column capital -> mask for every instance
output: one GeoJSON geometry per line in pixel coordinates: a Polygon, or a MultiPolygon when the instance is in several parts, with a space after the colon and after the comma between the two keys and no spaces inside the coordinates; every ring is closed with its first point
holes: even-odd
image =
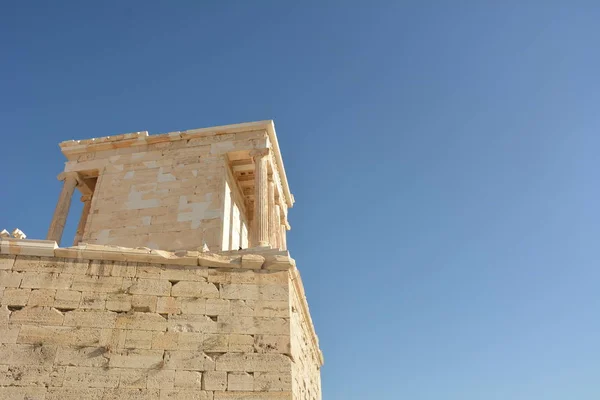
{"type": "Polygon", "coordinates": [[[74,179],[78,182],[80,182],[80,178],[77,172],[66,172],[62,171],[57,177],[58,180],[61,181],[65,181],[68,179],[74,179]]]}
{"type": "Polygon", "coordinates": [[[268,148],[261,148],[259,149],[254,149],[250,151],[250,156],[255,159],[260,158],[262,158],[269,155],[270,153],[270,149],[268,148]]]}

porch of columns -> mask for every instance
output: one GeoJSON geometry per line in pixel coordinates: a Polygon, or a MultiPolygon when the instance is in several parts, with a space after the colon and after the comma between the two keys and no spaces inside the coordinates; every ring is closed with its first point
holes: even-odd
{"type": "Polygon", "coordinates": [[[47,240],[52,240],[60,244],[66,222],[74,191],[79,181],[78,175],[74,172],[66,173],[62,172],[58,177],[59,180],[63,181],[63,186],[59,197],[47,235],[47,240]]]}

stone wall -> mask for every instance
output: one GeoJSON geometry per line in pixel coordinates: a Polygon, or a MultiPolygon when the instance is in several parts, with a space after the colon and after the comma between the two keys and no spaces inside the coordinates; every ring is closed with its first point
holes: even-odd
{"type": "Polygon", "coordinates": [[[239,264],[239,255],[221,262],[202,262],[198,265],[171,265],[167,263],[135,262],[8,255],[10,251],[23,251],[23,246],[14,244],[8,249],[3,245],[0,257],[0,399],[162,399],[243,400],[260,399],[319,399],[318,374],[318,348],[310,338],[305,301],[298,292],[296,268],[261,269],[261,256],[248,256],[259,262],[239,264]]]}

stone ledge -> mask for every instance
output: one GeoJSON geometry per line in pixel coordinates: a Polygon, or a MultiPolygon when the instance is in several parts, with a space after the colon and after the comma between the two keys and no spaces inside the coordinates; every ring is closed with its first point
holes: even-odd
{"type": "Polygon", "coordinates": [[[55,241],[47,240],[20,239],[12,238],[2,238],[0,241],[0,254],[13,255],[44,256],[55,256],[55,250],[59,247],[55,241]]]}
{"type": "Polygon", "coordinates": [[[130,248],[115,246],[87,244],[64,248],[59,248],[56,241],[7,238],[1,238],[0,243],[0,254],[69,258],[74,259],[103,260],[127,262],[140,262],[154,264],[192,266],[197,266],[213,268],[249,269],[256,270],[260,269],[285,271],[295,268],[295,262],[289,255],[288,251],[270,250],[259,250],[248,249],[238,252],[232,251],[221,253],[203,253],[196,251],[183,251],[173,252],[143,248],[130,248]]]}

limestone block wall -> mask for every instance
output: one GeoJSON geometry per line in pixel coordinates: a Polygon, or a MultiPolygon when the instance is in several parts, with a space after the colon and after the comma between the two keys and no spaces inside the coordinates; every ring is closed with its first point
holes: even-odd
{"type": "Polygon", "coordinates": [[[165,250],[196,250],[205,242],[214,250],[221,250],[223,245],[223,221],[227,167],[227,154],[251,150],[257,146],[264,146],[267,141],[266,131],[252,131],[195,137],[193,132],[188,133],[189,138],[183,137],[181,133],[141,137],[142,143],[130,143],[125,147],[120,147],[117,140],[108,150],[100,146],[99,139],[87,145],[89,149],[78,155],[69,155],[70,159],[66,164],[65,171],[98,175],[91,206],[91,210],[85,226],[82,242],[130,247],[146,247],[165,250]]]}
{"type": "MultiPolygon", "coordinates": [[[[0,399],[161,399],[241,400],[320,399],[318,344],[309,336],[312,331],[303,295],[299,290],[295,269],[260,269],[262,262],[237,265],[231,260],[209,266],[117,261],[18,255],[24,252],[21,241],[2,246],[0,261],[0,399]]],[[[75,253],[68,248],[60,254],[75,253]]]]}

